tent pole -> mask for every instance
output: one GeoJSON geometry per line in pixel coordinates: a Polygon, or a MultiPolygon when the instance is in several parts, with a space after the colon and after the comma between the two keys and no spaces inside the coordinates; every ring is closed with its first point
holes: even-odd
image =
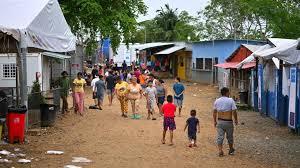
{"type": "MultiPolygon", "coordinates": [[[[19,42],[21,52],[20,57],[21,55],[21,61],[19,69],[19,75],[20,85],[20,89],[21,103],[19,104],[26,106],[28,110],[28,102],[27,79],[27,46],[25,38],[26,33],[21,33],[21,37],[20,44],[19,42]]],[[[28,128],[28,111],[26,113],[26,131],[28,128]]]]}
{"type": "Polygon", "coordinates": [[[17,51],[16,62],[16,105],[19,106],[20,102],[20,85],[19,80],[20,82],[20,75],[21,71],[20,73],[21,61],[21,52],[19,47],[19,43],[16,43],[16,47],[18,52],[17,51]]]}

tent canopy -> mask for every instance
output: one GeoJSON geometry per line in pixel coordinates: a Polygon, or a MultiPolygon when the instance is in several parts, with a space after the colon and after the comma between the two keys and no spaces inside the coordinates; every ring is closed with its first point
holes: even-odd
{"type": "Polygon", "coordinates": [[[289,63],[292,64],[296,64],[300,62],[300,50],[297,50],[298,41],[297,40],[293,40],[286,43],[282,43],[276,47],[261,51],[255,54],[255,56],[264,58],[265,59],[271,59],[274,57],[289,63]]]}
{"type": "Polygon", "coordinates": [[[44,50],[56,52],[66,52],[75,50],[76,42],[76,37],[72,33],[65,19],[59,4],[56,0],[1,0],[0,21],[0,32],[2,32],[12,36],[16,40],[26,45],[26,47],[38,48],[44,50]]]}

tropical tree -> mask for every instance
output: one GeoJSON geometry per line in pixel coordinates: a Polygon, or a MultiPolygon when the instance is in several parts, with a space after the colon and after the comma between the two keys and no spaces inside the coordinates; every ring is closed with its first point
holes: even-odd
{"type": "Polygon", "coordinates": [[[90,46],[90,51],[96,46],[97,35],[100,31],[100,37],[109,37],[111,40],[113,48],[117,47],[123,37],[125,42],[129,42],[131,33],[135,31],[137,23],[136,18],[141,14],[146,14],[146,7],[143,0],[61,0],[59,1],[67,21],[78,39],[79,43],[90,46]]]}
{"type": "Polygon", "coordinates": [[[199,40],[198,34],[197,23],[198,23],[197,18],[191,16],[187,11],[182,11],[179,15],[176,9],[171,9],[167,4],[159,10],[157,10],[157,16],[153,19],[144,21],[139,23],[138,28],[132,35],[131,43],[142,43],[168,41],[176,41],[199,40]]]}
{"type": "Polygon", "coordinates": [[[197,19],[189,14],[187,11],[183,11],[179,14],[178,19],[179,17],[178,21],[175,26],[176,39],[174,40],[179,41],[183,41],[190,40],[192,41],[199,40],[197,28],[196,23],[197,25],[197,19]]]}
{"type": "Polygon", "coordinates": [[[250,0],[235,0],[231,1],[223,0],[211,0],[210,4],[203,10],[199,14],[199,21],[198,26],[201,38],[210,39],[238,38],[251,39],[264,39],[268,37],[296,38],[300,37],[299,27],[300,25],[300,1],[294,0],[250,0]]]}
{"type": "Polygon", "coordinates": [[[162,29],[164,32],[164,41],[174,41],[176,38],[176,34],[175,29],[176,25],[179,21],[177,9],[172,10],[168,4],[165,4],[165,8],[161,7],[161,9],[156,11],[158,14],[154,19],[158,27],[162,29]]]}

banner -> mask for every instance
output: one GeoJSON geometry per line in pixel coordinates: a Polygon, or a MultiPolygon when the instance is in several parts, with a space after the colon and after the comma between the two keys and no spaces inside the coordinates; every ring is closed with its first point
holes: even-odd
{"type": "Polygon", "coordinates": [[[295,129],[296,125],[295,120],[296,122],[296,97],[297,77],[297,68],[295,67],[291,67],[290,70],[290,88],[289,105],[288,123],[288,125],[289,127],[295,129]]]}

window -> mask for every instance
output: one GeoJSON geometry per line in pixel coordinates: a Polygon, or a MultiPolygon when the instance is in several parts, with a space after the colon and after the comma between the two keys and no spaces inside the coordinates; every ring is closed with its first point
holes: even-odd
{"type": "Polygon", "coordinates": [[[203,69],[203,60],[205,59],[201,58],[196,58],[196,69],[203,69]]]}
{"type": "Polygon", "coordinates": [[[212,64],[213,66],[212,59],[212,58],[205,58],[205,70],[212,70],[212,64]]]}
{"type": "Polygon", "coordinates": [[[8,79],[12,79],[16,78],[16,64],[12,63],[10,64],[3,64],[2,73],[3,71],[3,78],[8,79]]]}
{"type": "Polygon", "coordinates": [[[196,58],[196,69],[205,70],[212,70],[213,66],[213,58],[196,58]]]}

